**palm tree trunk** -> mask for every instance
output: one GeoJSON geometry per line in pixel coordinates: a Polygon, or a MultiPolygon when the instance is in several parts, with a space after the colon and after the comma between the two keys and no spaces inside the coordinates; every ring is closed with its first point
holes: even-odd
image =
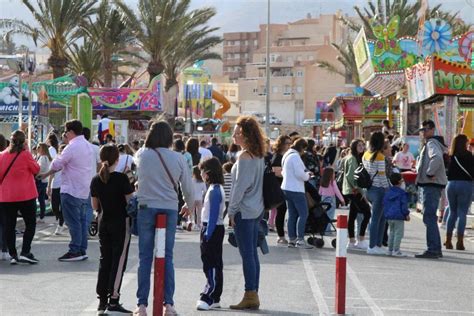
{"type": "Polygon", "coordinates": [[[153,60],[151,61],[150,61],[147,68],[147,72],[149,73],[149,78],[150,82],[151,82],[153,78],[162,73],[164,69],[164,65],[158,60],[153,60]]]}
{"type": "MultiPolygon", "coordinates": [[[[169,116],[173,116],[174,118],[175,113],[175,109],[176,101],[178,94],[178,86],[177,81],[175,84],[167,89],[163,92],[163,112],[166,113],[167,117],[169,116]]],[[[167,79],[166,86],[168,86],[168,81],[167,79]]]]}
{"type": "Polygon", "coordinates": [[[112,76],[113,68],[113,63],[109,60],[105,61],[105,58],[104,60],[103,68],[104,74],[104,86],[107,87],[111,87],[112,83],[113,75],[112,76]]]}
{"type": "Polygon", "coordinates": [[[53,79],[61,77],[65,75],[65,68],[67,67],[68,63],[68,62],[67,58],[53,55],[51,55],[48,60],[48,65],[52,68],[53,72],[53,79]]]}

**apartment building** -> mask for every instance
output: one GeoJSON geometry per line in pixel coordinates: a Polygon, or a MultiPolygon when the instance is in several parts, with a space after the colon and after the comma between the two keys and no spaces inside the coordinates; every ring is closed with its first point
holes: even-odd
{"type": "Polygon", "coordinates": [[[237,32],[233,33],[224,33],[223,50],[222,58],[223,66],[223,75],[229,76],[229,80],[235,82],[238,78],[246,77],[246,64],[252,61],[254,51],[257,50],[260,44],[259,39],[259,32],[237,32]]]}
{"type": "MultiPolygon", "coordinates": [[[[270,112],[288,124],[300,124],[305,119],[311,119],[315,117],[315,108],[318,101],[329,101],[337,94],[351,91],[352,85],[346,83],[346,79],[341,76],[332,74],[317,66],[317,60],[325,60],[337,65],[337,52],[330,44],[331,42],[342,43],[347,36],[347,31],[337,20],[337,14],[332,15],[322,15],[318,18],[313,18],[309,16],[305,19],[282,25],[270,25],[270,69],[271,73],[270,86],[270,112]]],[[[266,49],[264,45],[260,45],[258,49],[253,52],[252,61],[246,64],[245,72],[246,76],[238,79],[239,87],[239,99],[242,111],[247,112],[253,111],[264,112],[265,107],[266,87],[266,49]]],[[[260,25],[259,40],[264,40],[266,25],[260,25]]]]}

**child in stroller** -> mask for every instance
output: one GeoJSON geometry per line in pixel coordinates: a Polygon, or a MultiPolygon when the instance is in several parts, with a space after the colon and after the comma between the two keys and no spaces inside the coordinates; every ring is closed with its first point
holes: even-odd
{"type": "MultiPolygon", "coordinates": [[[[337,220],[331,220],[327,214],[327,212],[331,207],[330,203],[321,203],[321,197],[318,192],[319,191],[310,184],[311,183],[305,182],[305,192],[309,212],[305,230],[306,234],[310,235],[307,240],[308,244],[313,245],[318,248],[322,248],[324,245],[324,241],[323,237],[327,226],[329,223],[335,231],[334,223],[337,220]],[[316,235],[320,235],[320,238],[316,237],[316,235]]],[[[336,237],[330,242],[335,249],[336,246],[336,237]]]]}

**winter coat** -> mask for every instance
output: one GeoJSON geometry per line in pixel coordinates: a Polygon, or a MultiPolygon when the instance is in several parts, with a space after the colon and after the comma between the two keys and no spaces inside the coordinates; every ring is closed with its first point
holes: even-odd
{"type": "Polygon", "coordinates": [[[383,200],[384,208],[384,215],[387,220],[406,220],[406,218],[409,214],[408,203],[408,193],[399,187],[393,185],[386,193],[383,200]]]}

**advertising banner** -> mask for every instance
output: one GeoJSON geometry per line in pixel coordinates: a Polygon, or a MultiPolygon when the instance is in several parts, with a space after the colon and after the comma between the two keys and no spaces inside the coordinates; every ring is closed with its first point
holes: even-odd
{"type": "Polygon", "coordinates": [[[417,64],[405,70],[408,96],[409,103],[417,103],[432,97],[435,93],[433,78],[433,60],[431,56],[423,62],[417,64]]]}
{"type": "Polygon", "coordinates": [[[356,64],[359,75],[359,79],[362,87],[366,81],[369,80],[374,73],[374,70],[364,29],[363,27],[358,34],[354,42],[353,46],[356,64]]]}

